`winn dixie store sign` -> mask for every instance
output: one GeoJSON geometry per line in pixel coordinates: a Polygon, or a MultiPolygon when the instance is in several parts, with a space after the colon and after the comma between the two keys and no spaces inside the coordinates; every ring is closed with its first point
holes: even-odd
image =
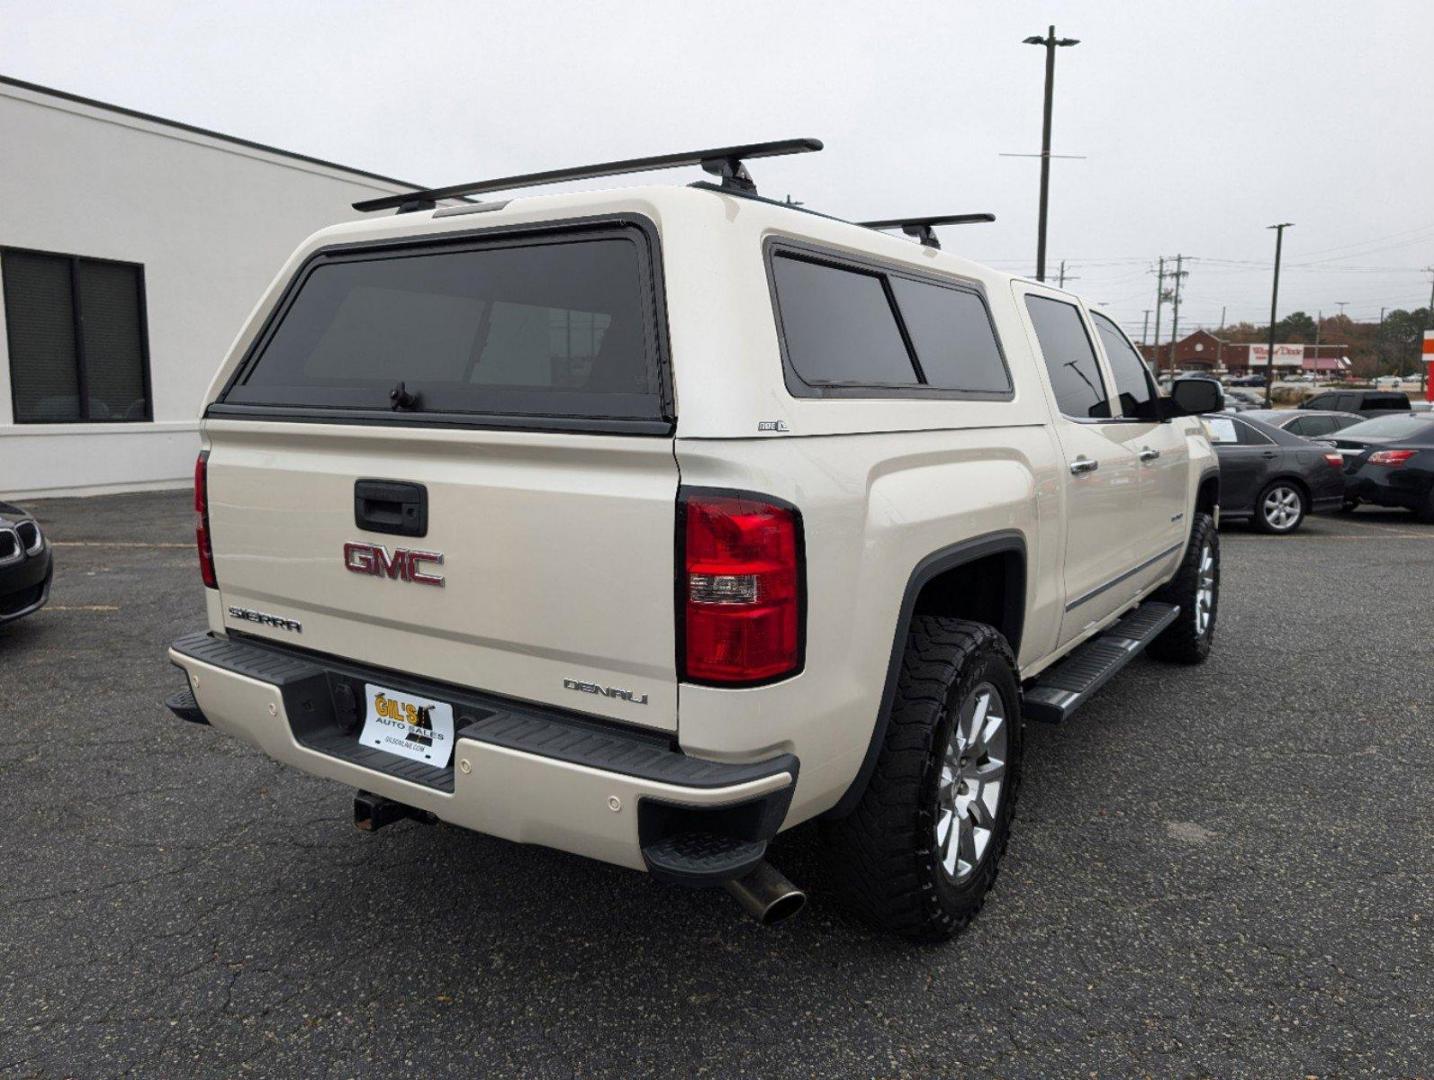
{"type": "MultiPolygon", "coordinates": [[[[1304,346],[1300,344],[1275,344],[1274,367],[1302,368],[1304,359],[1304,346]]],[[[1251,369],[1269,365],[1269,345],[1251,344],[1249,348],[1249,365],[1251,369]]]]}

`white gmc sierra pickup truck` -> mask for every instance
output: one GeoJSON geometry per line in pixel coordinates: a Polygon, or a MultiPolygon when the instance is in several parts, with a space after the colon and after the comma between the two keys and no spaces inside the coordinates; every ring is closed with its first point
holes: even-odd
{"type": "Polygon", "coordinates": [[[1115,322],[1068,293],[940,251],[933,227],[962,217],[856,224],[759,197],[743,160],[821,147],[799,139],[516,177],[358,204],[399,213],[328,227],[300,245],[241,331],[206,397],[194,494],[209,626],[172,644],[188,685],[166,703],[179,716],[249,741],[279,761],[357,788],[356,823],[370,830],[402,817],[444,821],[518,842],[548,845],[693,886],[726,885],[758,918],[773,922],[800,907],[804,897],[763,858],[776,832],[817,818],[847,901],[873,924],[920,941],[948,938],[976,913],[998,870],[1020,778],[1023,720],[1062,721],[1139,651],[1185,664],[1205,658],[1215,630],[1219,574],[1217,462],[1196,414],[1220,407],[1218,386],[1191,382],[1166,399],[1115,322]],[[473,202],[472,196],[560,180],[699,164],[713,181],[473,202]]]}

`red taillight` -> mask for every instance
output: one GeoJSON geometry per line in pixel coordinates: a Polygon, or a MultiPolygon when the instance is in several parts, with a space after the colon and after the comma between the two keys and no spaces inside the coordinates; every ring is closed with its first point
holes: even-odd
{"type": "Polygon", "coordinates": [[[209,588],[217,588],[207,508],[207,465],[208,451],[201,451],[196,462],[194,473],[195,534],[202,579],[205,586],[209,588]]]}
{"type": "Polygon", "coordinates": [[[687,681],[733,686],[767,682],[796,674],[802,667],[804,621],[803,543],[801,519],[796,508],[759,495],[685,490],[679,497],[678,541],[681,576],[678,585],[681,677],[687,681]]]}
{"type": "Polygon", "coordinates": [[[1341,454],[1337,452],[1325,452],[1323,456],[1327,463],[1337,469],[1342,470],[1344,467],[1344,460],[1341,454]]]}
{"type": "Polygon", "coordinates": [[[1407,449],[1385,450],[1374,452],[1367,461],[1371,464],[1398,468],[1403,465],[1416,454],[1417,450],[1407,449]]]}

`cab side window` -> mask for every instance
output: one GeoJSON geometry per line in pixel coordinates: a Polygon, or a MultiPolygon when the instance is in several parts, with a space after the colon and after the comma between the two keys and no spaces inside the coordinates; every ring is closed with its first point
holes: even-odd
{"type": "Polygon", "coordinates": [[[1157,394],[1146,364],[1125,336],[1111,320],[1101,314],[1092,312],[1093,321],[1101,340],[1115,380],[1115,389],[1124,417],[1154,418],[1152,406],[1157,394]]]}
{"type": "Polygon", "coordinates": [[[1026,305],[1036,333],[1059,409],[1062,414],[1077,419],[1106,418],[1111,416],[1109,397],[1093,347],[1078,309],[1072,304],[1036,295],[1027,295],[1026,305]]]}

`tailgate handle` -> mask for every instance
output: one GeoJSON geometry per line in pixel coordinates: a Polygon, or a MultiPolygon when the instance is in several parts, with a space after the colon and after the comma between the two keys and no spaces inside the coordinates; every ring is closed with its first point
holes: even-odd
{"type": "Polygon", "coordinates": [[[428,496],[424,485],[406,482],[368,479],[359,479],[354,484],[354,516],[356,527],[367,531],[399,535],[421,537],[426,535],[428,520],[428,496]]]}

